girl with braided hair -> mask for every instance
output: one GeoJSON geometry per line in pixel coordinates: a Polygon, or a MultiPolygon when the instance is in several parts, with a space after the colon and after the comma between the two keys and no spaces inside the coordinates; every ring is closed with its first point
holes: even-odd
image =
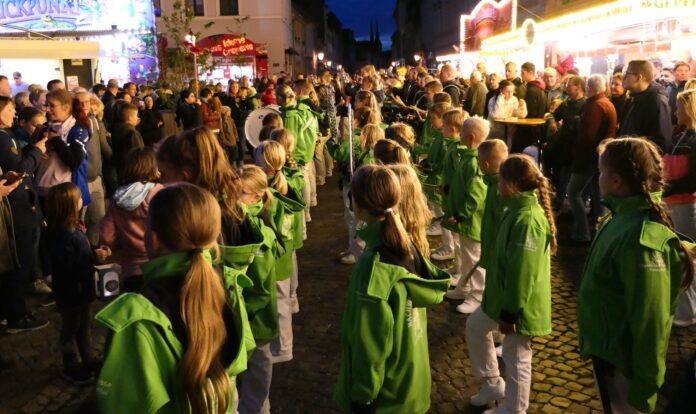
{"type": "Polygon", "coordinates": [[[666,352],[677,299],[681,291],[691,283],[694,274],[691,246],[680,240],[666,211],[661,204],[661,192],[663,188],[663,171],[661,157],[656,145],[644,138],[624,138],[610,141],[600,146],[599,183],[604,203],[612,213],[601,224],[587,260],[578,299],[578,320],[580,331],[580,351],[583,358],[592,358],[599,392],[606,413],[624,413],[651,412],[655,407],[658,390],[664,381],[666,352]]]}
{"type": "Polygon", "coordinates": [[[499,192],[507,208],[503,214],[496,239],[486,263],[485,287],[481,304],[469,317],[466,323],[466,336],[473,374],[484,382],[478,394],[471,397],[471,404],[475,406],[485,406],[504,397],[505,403],[484,413],[524,413],[528,410],[532,373],[532,337],[546,336],[551,333],[551,294],[550,257],[556,251],[556,230],[551,207],[549,183],[530,156],[514,153],[501,165],[499,175],[499,192]],[[506,368],[507,385],[500,375],[492,333],[497,329],[505,335],[502,345],[502,355],[506,368]]]}

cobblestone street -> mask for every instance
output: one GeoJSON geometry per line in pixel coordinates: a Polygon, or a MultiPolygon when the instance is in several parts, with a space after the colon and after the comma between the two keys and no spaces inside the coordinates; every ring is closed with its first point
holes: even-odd
{"type": "MultiPolygon", "coordinates": [[[[294,319],[295,345],[293,361],[275,366],[271,399],[272,411],[279,413],[317,413],[336,412],[332,396],[338,370],[340,321],[350,269],[338,263],[339,252],[346,248],[346,233],[342,215],[341,202],[334,178],[320,188],[319,207],[312,210],[313,221],[309,224],[309,239],[298,255],[300,265],[300,312],[294,319]]],[[[597,398],[590,363],[579,358],[577,327],[575,317],[577,281],[581,272],[585,251],[570,252],[561,248],[560,254],[553,262],[553,336],[534,339],[533,380],[530,413],[587,413],[602,412],[597,398]]],[[[0,353],[3,362],[0,371],[0,413],[79,412],[95,412],[92,400],[93,387],[72,387],[60,377],[60,357],[57,345],[59,321],[54,309],[38,308],[38,313],[51,319],[51,327],[37,332],[14,335],[0,334],[0,353]]],[[[470,374],[467,347],[464,338],[466,316],[455,313],[455,302],[446,302],[429,311],[430,354],[433,378],[432,413],[478,413],[483,411],[469,406],[469,397],[477,391],[479,385],[470,374]]],[[[665,386],[660,395],[657,412],[663,412],[696,349],[696,325],[689,328],[673,330],[668,355],[668,369],[665,386]]],[[[104,347],[104,330],[94,327],[95,346],[104,347]]]]}

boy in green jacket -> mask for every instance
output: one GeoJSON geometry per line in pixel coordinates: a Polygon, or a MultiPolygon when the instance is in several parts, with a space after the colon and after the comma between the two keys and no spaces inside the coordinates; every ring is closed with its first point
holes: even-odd
{"type": "Polygon", "coordinates": [[[481,118],[476,117],[465,119],[461,134],[461,145],[457,147],[459,163],[450,185],[450,189],[445,208],[445,220],[443,225],[455,232],[458,239],[456,255],[456,274],[460,276],[457,286],[445,296],[451,299],[464,299],[463,303],[457,306],[457,311],[464,314],[471,314],[480,304],[485,284],[485,269],[478,265],[481,254],[481,223],[485,206],[487,187],[478,164],[478,146],[487,138],[489,131],[489,122],[481,118]]]}
{"type": "Polygon", "coordinates": [[[488,269],[488,263],[493,253],[499,227],[505,210],[504,201],[500,195],[498,186],[500,165],[508,158],[508,151],[506,143],[499,139],[491,139],[482,142],[478,148],[478,161],[487,189],[484,211],[481,223],[481,253],[478,265],[484,269],[488,269]]]}
{"type": "Polygon", "coordinates": [[[551,333],[551,296],[550,255],[556,250],[555,231],[549,193],[549,184],[538,168],[534,160],[525,155],[514,154],[504,162],[500,170],[500,191],[507,207],[502,219],[491,258],[487,260],[485,288],[481,305],[468,318],[466,324],[466,337],[473,374],[485,382],[479,392],[470,398],[473,406],[485,406],[504,397],[506,401],[494,410],[487,410],[487,414],[524,413],[528,410],[532,371],[532,359],[531,338],[535,336],[545,336],[551,333]],[[502,346],[502,356],[506,367],[507,385],[500,375],[492,334],[497,329],[505,335],[502,346]]]}
{"type": "Polygon", "coordinates": [[[577,314],[580,331],[580,353],[583,358],[592,358],[601,399],[606,412],[609,408],[616,413],[653,412],[658,392],[664,381],[666,356],[674,313],[678,297],[693,279],[693,269],[688,265],[692,258],[693,244],[681,242],[661,205],[662,175],[661,156],[654,144],[645,139],[626,138],[613,140],[604,146],[599,159],[599,183],[604,203],[611,211],[611,217],[603,222],[593,242],[586,264],[578,296],[577,314]]]}

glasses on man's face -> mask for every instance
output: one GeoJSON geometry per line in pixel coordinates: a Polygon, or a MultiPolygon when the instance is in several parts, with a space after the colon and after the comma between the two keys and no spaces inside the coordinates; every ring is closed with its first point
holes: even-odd
{"type": "Polygon", "coordinates": [[[19,80],[22,78],[16,77],[12,78],[15,80],[19,80]]]}

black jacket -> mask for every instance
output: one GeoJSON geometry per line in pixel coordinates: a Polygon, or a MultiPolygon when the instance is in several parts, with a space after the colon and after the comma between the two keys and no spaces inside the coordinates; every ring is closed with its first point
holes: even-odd
{"type": "Polygon", "coordinates": [[[194,104],[189,104],[183,101],[179,103],[176,112],[176,118],[177,124],[181,125],[184,130],[192,129],[203,125],[201,109],[200,105],[194,104]]]}
{"type": "Polygon", "coordinates": [[[671,112],[672,122],[675,125],[677,121],[676,113],[677,107],[677,95],[682,92],[683,92],[687,81],[683,81],[679,83],[672,83],[668,89],[669,93],[669,103],[671,112]]]}
{"type": "Polygon", "coordinates": [[[627,102],[624,116],[620,121],[620,127],[618,136],[630,135],[647,137],[651,140],[663,151],[672,132],[672,126],[671,113],[665,88],[654,82],[644,92],[632,93],[627,102]]]}
{"type": "Polygon", "coordinates": [[[515,87],[515,96],[519,99],[525,99],[527,88],[523,81],[521,80],[522,79],[518,77],[512,80],[512,81],[515,87]]]}
{"type": "Polygon", "coordinates": [[[113,119],[113,105],[116,100],[116,96],[112,94],[108,89],[101,99],[104,106],[104,112],[103,121],[107,127],[112,123],[113,119]]]}
{"type": "Polygon", "coordinates": [[[7,197],[12,211],[13,223],[15,232],[29,230],[38,228],[42,221],[42,216],[35,187],[33,182],[35,173],[41,161],[41,151],[32,145],[28,145],[20,149],[19,144],[12,135],[10,131],[0,128],[0,167],[5,172],[13,171],[22,174],[28,174],[20,185],[7,197]]]}
{"type": "Polygon", "coordinates": [[[93,275],[95,260],[94,254],[86,235],[78,230],[59,229],[47,233],[47,244],[52,265],[53,283],[53,290],[58,307],[68,307],[82,305],[92,302],[95,296],[93,275]]]}
{"type": "Polygon", "coordinates": [[[443,83],[443,91],[449,94],[451,98],[452,102],[452,107],[462,107],[462,96],[461,89],[458,82],[455,80],[451,80],[443,83]]]}
{"type": "Polygon", "coordinates": [[[627,104],[628,96],[626,92],[622,95],[617,97],[611,97],[611,101],[617,113],[617,119],[620,125],[621,121],[625,115],[627,104]]]}
{"type": "Polygon", "coordinates": [[[527,83],[526,88],[525,98],[528,113],[527,118],[543,118],[547,110],[546,101],[546,92],[540,82],[535,80],[527,83]]]}
{"type": "Polygon", "coordinates": [[[141,110],[139,115],[141,120],[138,129],[142,137],[144,145],[149,147],[158,142],[162,139],[164,124],[162,116],[158,110],[154,108],[150,109],[145,109],[141,110]]]}

